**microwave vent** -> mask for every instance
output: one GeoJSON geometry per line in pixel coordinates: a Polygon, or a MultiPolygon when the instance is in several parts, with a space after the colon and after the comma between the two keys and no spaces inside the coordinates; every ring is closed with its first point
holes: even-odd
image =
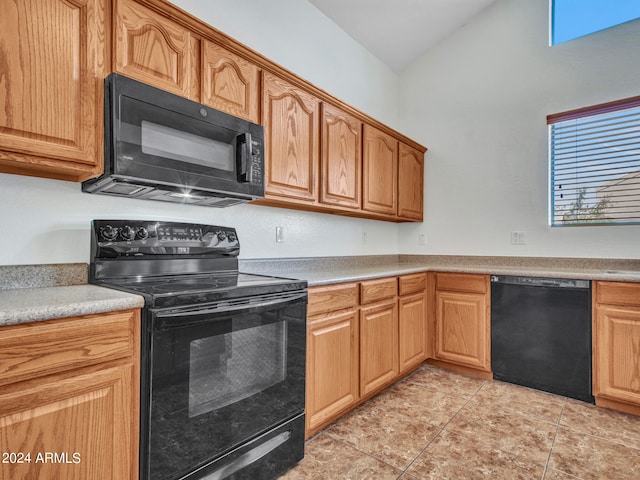
{"type": "Polygon", "coordinates": [[[134,196],[145,191],[149,190],[149,187],[143,187],[138,185],[134,185],[123,183],[118,183],[114,182],[108,186],[104,189],[104,193],[115,195],[128,196],[134,196]]]}

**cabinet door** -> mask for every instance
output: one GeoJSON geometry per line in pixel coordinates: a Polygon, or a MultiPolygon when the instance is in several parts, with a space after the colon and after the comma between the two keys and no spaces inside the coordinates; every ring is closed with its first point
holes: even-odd
{"type": "Polygon", "coordinates": [[[191,70],[196,67],[191,56],[195,54],[197,43],[188,30],[150,9],[130,0],[116,0],[115,39],[115,70],[129,77],[179,95],[198,100],[199,89],[193,89],[191,83],[199,76],[191,70]]]}
{"type": "Polygon", "coordinates": [[[102,111],[103,105],[102,82],[106,53],[104,0],[22,0],[3,2],[0,17],[0,154],[0,171],[5,172],[78,181],[97,175],[102,166],[102,111]]]}
{"type": "Polygon", "coordinates": [[[595,310],[595,342],[594,395],[606,397],[610,399],[640,405],[640,307],[599,305],[595,310]]]}
{"type": "Polygon", "coordinates": [[[335,205],[359,210],[361,204],[362,122],[354,117],[327,103],[322,104],[322,140],[323,144],[321,164],[322,170],[321,203],[335,205]]]}
{"type": "Polygon", "coordinates": [[[258,66],[211,42],[203,41],[202,70],[203,74],[201,102],[217,109],[248,120],[255,123],[259,123],[259,81],[260,70],[258,66]]]}
{"type": "Polygon", "coordinates": [[[399,298],[399,362],[400,374],[420,364],[427,357],[427,343],[426,302],[425,293],[419,293],[399,298]]]}
{"type": "Polygon", "coordinates": [[[362,397],[378,390],[393,381],[399,373],[398,352],[398,325],[397,302],[394,298],[384,302],[361,309],[360,320],[360,390],[362,397]]]}
{"type": "Polygon", "coordinates": [[[403,218],[422,221],[423,220],[424,170],[424,155],[419,151],[402,143],[399,144],[398,189],[398,215],[403,218]]]}
{"type": "Polygon", "coordinates": [[[268,196],[282,197],[291,202],[317,203],[318,198],[319,170],[319,100],[312,95],[271,74],[263,73],[263,123],[265,130],[265,191],[268,196]]]}
{"type": "Polygon", "coordinates": [[[447,291],[436,291],[436,358],[442,360],[490,372],[490,337],[487,296],[483,294],[467,293],[447,291]]]}
{"type": "Polygon", "coordinates": [[[138,474],[137,416],[137,408],[131,400],[136,398],[132,391],[134,369],[132,365],[123,365],[76,376],[59,378],[54,381],[37,383],[32,382],[21,388],[6,387],[0,391],[0,442],[3,452],[30,453],[30,462],[3,464],[0,469],[0,479],[79,480],[91,479],[120,480],[136,479],[138,474]]]}
{"type": "Polygon", "coordinates": [[[398,164],[398,141],[391,136],[365,123],[364,127],[363,166],[363,209],[372,212],[393,215],[397,214],[397,186],[398,164]]]}
{"type": "Polygon", "coordinates": [[[358,400],[358,318],[356,309],[335,313],[309,322],[307,336],[307,393],[306,410],[307,434],[335,418],[358,400]]]}

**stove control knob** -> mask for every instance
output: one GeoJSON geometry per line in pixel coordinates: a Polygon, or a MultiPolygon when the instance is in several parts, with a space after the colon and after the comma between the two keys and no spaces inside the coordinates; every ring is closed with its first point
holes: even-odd
{"type": "Polygon", "coordinates": [[[136,234],[134,228],[128,225],[125,225],[121,230],[121,236],[124,240],[128,241],[132,241],[135,238],[136,234]]]}
{"type": "Polygon", "coordinates": [[[109,241],[114,241],[117,237],[118,233],[118,229],[117,228],[110,225],[106,225],[106,226],[101,228],[100,231],[101,236],[104,240],[109,241]]]}
{"type": "Polygon", "coordinates": [[[236,234],[232,232],[229,232],[228,234],[228,238],[229,242],[233,243],[234,242],[237,240],[236,234]]]}
{"type": "Polygon", "coordinates": [[[147,230],[144,226],[140,226],[137,230],[136,235],[137,238],[143,240],[147,238],[148,238],[149,234],[147,230]]]}
{"type": "Polygon", "coordinates": [[[218,240],[220,241],[224,241],[227,237],[227,236],[226,232],[222,231],[218,231],[217,234],[218,240]]]}

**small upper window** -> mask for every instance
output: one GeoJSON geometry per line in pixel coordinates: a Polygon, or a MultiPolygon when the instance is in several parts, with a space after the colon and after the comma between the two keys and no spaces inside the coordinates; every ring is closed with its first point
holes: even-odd
{"type": "Polygon", "coordinates": [[[551,44],[553,45],[564,42],[635,19],[640,17],[640,0],[551,0],[551,44]]]}
{"type": "Polygon", "coordinates": [[[627,99],[547,116],[550,133],[550,222],[551,226],[595,224],[640,224],[640,96],[627,99]]]}

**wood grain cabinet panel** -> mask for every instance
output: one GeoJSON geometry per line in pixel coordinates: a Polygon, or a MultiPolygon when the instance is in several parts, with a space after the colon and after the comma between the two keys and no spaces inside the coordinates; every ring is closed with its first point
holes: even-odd
{"type": "Polygon", "coordinates": [[[321,313],[350,308],[357,308],[359,295],[358,290],[358,283],[347,283],[313,287],[309,289],[307,313],[309,317],[321,313]]]}
{"type": "Polygon", "coordinates": [[[489,339],[487,333],[487,303],[484,295],[457,292],[439,291],[436,294],[437,347],[436,358],[458,364],[477,368],[481,370],[488,370],[490,358],[489,349],[489,339]]]}
{"type": "Polygon", "coordinates": [[[248,120],[254,123],[259,123],[260,70],[258,66],[232,53],[220,46],[208,41],[203,41],[202,66],[203,77],[202,84],[202,103],[225,112],[248,120]]]}
{"type": "Polygon", "coordinates": [[[428,340],[427,331],[427,306],[426,273],[399,276],[398,280],[400,297],[398,298],[399,316],[399,366],[401,374],[406,372],[420,365],[427,357],[428,340]]]}
{"type": "Polygon", "coordinates": [[[594,282],[594,288],[593,355],[593,393],[598,405],[634,414],[640,415],[640,284],[619,282],[594,282]]]}
{"type": "Polygon", "coordinates": [[[360,315],[360,392],[363,397],[375,392],[394,381],[399,373],[398,346],[398,315],[397,302],[395,298],[361,308],[360,315]]]}
{"type": "Polygon", "coordinates": [[[399,147],[398,182],[398,216],[404,219],[423,221],[424,195],[424,154],[418,150],[400,142],[399,147]]]}
{"type": "Polygon", "coordinates": [[[338,312],[310,321],[308,326],[307,343],[307,379],[306,428],[308,433],[316,430],[345,411],[359,399],[358,383],[359,379],[358,358],[358,314],[355,309],[338,312]]]}
{"type": "Polygon", "coordinates": [[[178,24],[148,8],[131,0],[115,0],[116,6],[115,33],[115,71],[132,78],[178,95],[197,100],[200,92],[192,89],[192,83],[198,76],[197,70],[198,66],[193,64],[192,57],[197,49],[197,42],[189,31],[178,24]]]}
{"type": "Polygon", "coordinates": [[[131,322],[135,321],[133,312],[126,311],[105,315],[100,314],[38,323],[34,328],[3,327],[0,337],[0,385],[29,379],[132,356],[136,349],[134,333],[130,326],[131,322]]]}
{"type": "Polygon", "coordinates": [[[397,212],[398,159],[398,142],[395,138],[368,124],[364,124],[363,157],[363,210],[396,216],[397,212]]]}
{"type": "Polygon", "coordinates": [[[362,162],[362,122],[353,116],[346,113],[340,109],[324,102],[322,108],[322,155],[321,162],[322,168],[321,203],[354,209],[360,209],[361,204],[362,162]]]}
{"type": "Polygon", "coordinates": [[[419,273],[415,274],[404,275],[399,277],[399,295],[407,295],[413,293],[426,293],[426,288],[427,282],[425,273],[419,273]]]}
{"type": "Polygon", "coordinates": [[[288,201],[318,204],[319,168],[319,100],[310,94],[269,73],[263,73],[263,109],[262,116],[265,129],[265,189],[266,197],[272,196],[284,198],[288,201]]]}
{"type": "Polygon", "coordinates": [[[488,275],[445,273],[435,273],[431,296],[433,320],[431,324],[433,341],[432,354],[437,361],[444,362],[444,366],[459,367],[463,370],[490,379],[491,365],[490,342],[490,284],[488,275]]]}
{"type": "Polygon", "coordinates": [[[391,278],[374,279],[361,282],[360,287],[360,302],[362,305],[390,298],[394,298],[397,294],[398,288],[398,282],[396,277],[389,277],[391,278]]]}
{"type": "Polygon", "coordinates": [[[137,478],[137,445],[133,443],[138,436],[133,434],[137,424],[136,411],[127,400],[133,396],[131,389],[134,379],[134,371],[132,365],[123,365],[41,384],[10,393],[0,393],[2,412],[0,416],[0,436],[3,452],[31,452],[31,463],[2,464],[0,479],[77,480],[93,479],[126,480],[137,478]],[[37,462],[37,454],[46,452],[56,452],[65,455],[61,461],[37,462]]]}
{"type": "Polygon", "coordinates": [[[0,22],[0,171],[5,172],[78,181],[97,175],[102,167],[103,92],[102,81],[105,68],[106,46],[105,29],[105,0],[8,0],[3,2],[0,22]]]}
{"type": "Polygon", "coordinates": [[[27,479],[49,480],[76,479],[134,480],[138,478],[140,314],[138,310],[127,311],[9,326],[0,329],[0,369],[3,381],[0,387],[0,444],[3,452],[31,453],[31,463],[4,463],[0,469],[0,480],[27,479]],[[59,455],[57,462],[50,458],[38,460],[38,455],[53,452],[59,455]]]}

